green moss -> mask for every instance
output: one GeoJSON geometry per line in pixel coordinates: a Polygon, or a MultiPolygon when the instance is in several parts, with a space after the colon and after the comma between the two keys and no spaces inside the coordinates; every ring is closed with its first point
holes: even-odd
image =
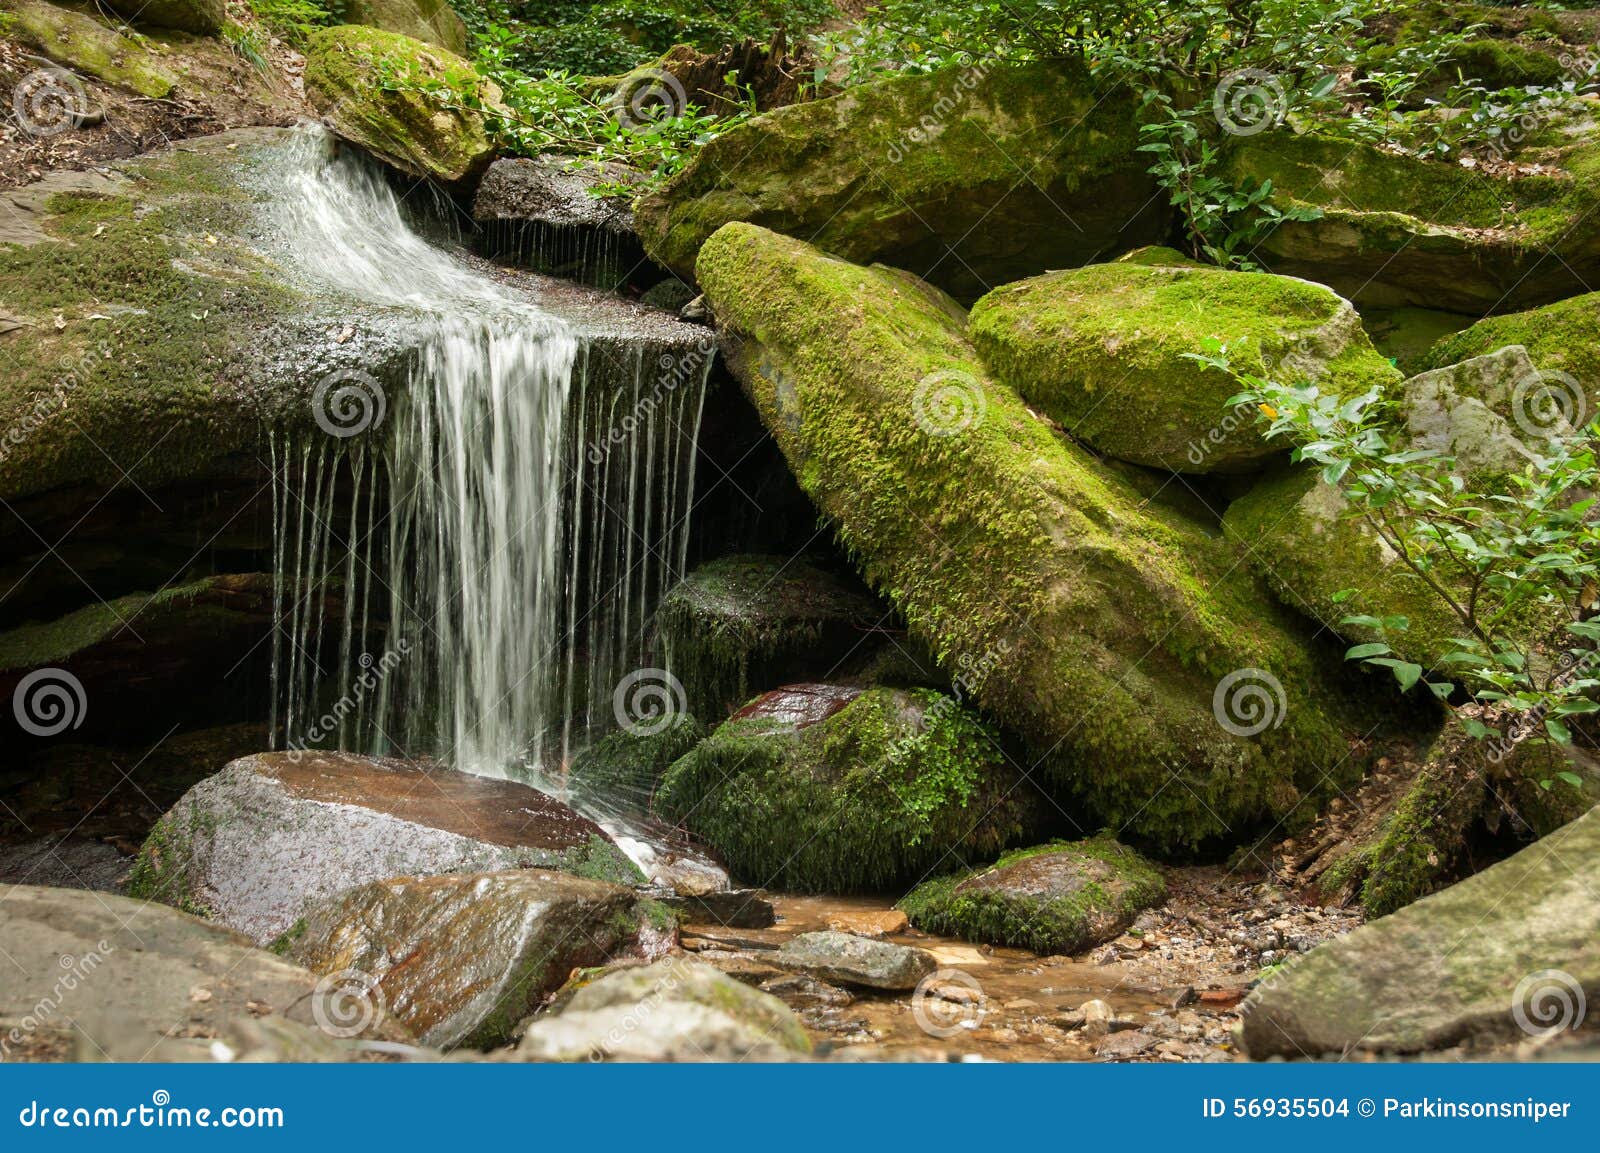
{"type": "Polygon", "coordinates": [[[829,676],[838,662],[859,645],[866,630],[879,623],[883,614],[871,597],[802,560],[773,556],[731,556],[713,561],[695,570],[663,598],[656,617],[672,671],[682,682],[691,712],[720,719],[755,694],[786,683],[829,676]]]}
{"type": "Polygon", "coordinates": [[[706,729],[689,714],[675,715],[658,731],[640,735],[624,731],[610,733],[577,755],[569,769],[570,784],[582,795],[613,804],[623,803],[644,809],[658,781],[669,766],[692,749],[705,735],[706,729]]]}
{"type": "Polygon", "coordinates": [[[898,904],[916,928],[976,942],[1024,948],[1040,954],[1077,954],[1123,931],[1140,911],[1165,900],[1165,882],[1158,868],[1105,833],[1096,838],[1077,842],[1055,842],[1007,854],[988,867],[924,881],[898,904]],[[1047,884],[1037,876],[1025,879],[1019,875],[1042,868],[1041,858],[1051,858],[1047,884]],[[985,885],[982,881],[997,882],[1004,874],[1016,878],[1015,886],[985,885]]]}
{"type": "Polygon", "coordinates": [[[806,891],[851,892],[883,890],[920,875],[946,858],[969,859],[992,854],[1025,833],[1033,818],[1031,791],[1006,769],[994,732],[950,698],[929,690],[873,689],[863,693],[825,721],[798,728],[785,721],[760,715],[730,720],[670,769],[657,794],[657,809],[669,819],[681,821],[721,855],[736,874],[758,885],[806,891]]]}
{"type": "Polygon", "coordinates": [[[1347,396],[1399,383],[1399,373],[1372,348],[1352,307],[1325,287],[1297,279],[1183,263],[1159,266],[1142,259],[1055,272],[998,288],[973,306],[971,336],[987,365],[1029,402],[1063,424],[1069,434],[1114,457],[1151,467],[1202,472],[1247,468],[1283,451],[1264,440],[1254,420],[1230,414],[1226,402],[1238,389],[1231,374],[1189,360],[1210,339],[1223,340],[1238,371],[1316,381],[1327,391],[1347,396]]]}
{"type": "Polygon", "coordinates": [[[1456,878],[1466,863],[1467,840],[1484,802],[1485,782],[1482,773],[1459,759],[1477,752],[1459,745],[1446,751],[1438,747],[1380,830],[1366,858],[1366,877],[1361,889],[1362,906],[1369,917],[1380,917],[1410,904],[1456,878]]]}
{"type": "Polygon", "coordinates": [[[267,945],[268,951],[280,956],[289,956],[294,949],[297,942],[304,937],[307,931],[307,918],[301,917],[286,931],[267,945]]]}
{"type": "Polygon", "coordinates": [[[1549,373],[1564,373],[1574,378],[1588,396],[1588,418],[1600,417],[1600,291],[1577,296],[1533,310],[1486,318],[1459,332],[1437,341],[1425,356],[1426,367],[1443,367],[1511,345],[1523,345],[1538,370],[1549,373]]]}
{"type": "Polygon", "coordinates": [[[974,299],[992,286],[1051,267],[1073,267],[1100,256],[1105,247],[1156,238],[1165,222],[1159,210],[1129,224],[1127,207],[1154,199],[1154,188],[1139,157],[1133,102],[1122,90],[1099,93],[1082,68],[1061,61],[1020,66],[992,65],[883,80],[829,98],[781,108],[737,126],[708,143],[681,173],[636,204],[638,230],[650,254],[685,279],[691,278],[698,249],[722,224],[743,220],[811,241],[826,251],[860,262],[878,260],[920,271],[962,299],[974,299]],[[1017,157],[1028,157],[1026,180],[1015,165],[1017,157]]]}
{"type": "Polygon", "coordinates": [[[194,626],[203,629],[208,619],[220,625],[235,623],[237,616],[221,606],[203,605],[196,609],[196,601],[214,586],[216,578],[208,578],[153,594],[132,594],[110,602],[96,602],[53,622],[25,625],[0,634],[0,671],[33,668],[64,663],[83,650],[118,636],[136,618],[146,621],[170,612],[197,614],[194,626]]]}
{"type": "Polygon", "coordinates": [[[1089,807],[1101,822],[1175,850],[1270,819],[1300,819],[1302,790],[1332,787],[1326,774],[1359,775],[1341,731],[1346,700],[1328,672],[1338,659],[1312,647],[1224,543],[1168,509],[1145,503],[1127,483],[1030,414],[1017,395],[989,381],[955,314],[912,278],[888,270],[859,268],[753,226],[734,223],[721,230],[703,249],[697,272],[724,331],[732,365],[807,494],[831,521],[860,569],[950,672],[967,672],[973,701],[1034,746],[1042,778],[1089,807]],[[1219,680],[1240,669],[1267,669],[1284,690],[1281,724],[1246,739],[1220,727],[1211,705],[1219,680]],[[911,415],[928,380],[957,382],[976,416],[951,435],[931,436],[911,415]]]}
{"type": "Polygon", "coordinates": [[[541,866],[566,872],[584,878],[628,886],[642,883],[646,878],[636,865],[610,839],[592,833],[583,846],[553,855],[555,859],[550,864],[541,866]]]}
{"type": "Polygon", "coordinates": [[[304,81],[310,103],[342,134],[412,174],[455,183],[486,166],[494,154],[481,116],[460,106],[467,100],[480,97],[486,103],[498,103],[499,93],[480,76],[469,62],[444,49],[398,34],[358,25],[344,25],[314,32],[307,39],[304,81]],[[449,94],[450,107],[431,93],[434,85],[449,94]]]}
{"type": "Polygon", "coordinates": [[[130,871],[126,892],[130,898],[159,902],[206,919],[213,919],[214,912],[197,898],[190,880],[190,867],[196,843],[207,839],[215,832],[216,816],[192,809],[188,821],[181,827],[170,813],[159,819],[148,834],[130,871]]]}
{"type": "Polygon", "coordinates": [[[13,35],[52,58],[109,84],[125,88],[152,99],[166,99],[180,80],[147,45],[145,38],[126,37],[89,13],[35,0],[6,0],[13,35]]]}

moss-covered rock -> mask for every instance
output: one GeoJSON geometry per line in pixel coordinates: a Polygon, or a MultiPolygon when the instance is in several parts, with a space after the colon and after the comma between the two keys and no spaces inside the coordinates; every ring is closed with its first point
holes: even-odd
{"type": "Polygon", "coordinates": [[[420,85],[436,86],[495,105],[500,92],[481,77],[469,62],[446,50],[400,34],[358,25],[343,25],[315,32],[308,40],[304,78],[308,99],[336,133],[358,144],[408,173],[452,183],[485,169],[494,155],[482,116],[453,102],[448,109],[420,85]]]}
{"type": "Polygon", "coordinates": [[[1558,388],[1563,382],[1555,374],[1566,374],[1582,392],[1586,409],[1576,423],[1600,418],[1600,292],[1584,294],[1524,312],[1485,318],[1457,333],[1443,337],[1425,354],[1426,367],[1443,367],[1514,345],[1524,347],[1537,371],[1553,376],[1546,383],[1558,388]]]}
{"type": "Polygon", "coordinates": [[[35,0],[3,0],[0,11],[11,18],[6,31],[53,59],[98,79],[156,100],[167,97],[179,81],[175,71],[143,41],[123,35],[88,12],[35,0]]]}
{"type": "Polygon", "coordinates": [[[1043,954],[1075,954],[1121,934],[1141,911],[1165,900],[1165,882],[1157,867],[1107,835],[1074,843],[1058,842],[1009,853],[987,868],[936,878],[922,883],[898,904],[918,929],[987,944],[1021,947],[1043,954]]]}
{"type": "Polygon", "coordinates": [[[829,686],[798,686],[759,697],[668,770],[655,799],[659,813],[686,826],[722,856],[735,874],[760,886],[807,891],[851,892],[880,890],[914,879],[948,858],[980,859],[1021,838],[1035,822],[1036,796],[1005,764],[996,733],[953,699],[928,690],[844,690],[829,686]]]}
{"type": "Polygon", "coordinates": [[[989,381],[964,331],[961,311],[903,272],[857,267],[755,226],[734,223],[721,230],[703,249],[697,269],[724,335],[729,360],[804,490],[829,518],[871,584],[884,594],[983,710],[1027,739],[1041,759],[1041,777],[1090,806],[1101,822],[1174,849],[1294,813],[1304,790],[1327,785],[1326,771],[1360,773],[1346,758],[1335,657],[1312,646],[1225,544],[1171,510],[1144,503],[1129,484],[1032,415],[1014,393],[989,381]],[[1281,690],[1268,721],[1248,737],[1222,727],[1213,700],[1264,671],[1281,690]]]}
{"type": "Polygon", "coordinates": [[[1192,360],[1210,337],[1224,342],[1238,371],[1316,382],[1327,392],[1348,396],[1398,383],[1401,374],[1373,349],[1352,306],[1323,286],[1288,277],[1232,271],[1190,262],[1165,264],[1158,249],[1128,260],[1051,273],[998,288],[976,303],[971,314],[970,336],[988,366],[1032,405],[1060,422],[1070,435],[1111,456],[1142,465],[1191,472],[1237,471],[1284,452],[1281,445],[1267,443],[1251,413],[1229,413],[1226,402],[1238,389],[1231,374],[1192,360]]]}
{"type": "Polygon", "coordinates": [[[1282,222],[1270,232],[1253,254],[1270,271],[1305,277],[1329,285],[1361,306],[1440,308],[1479,315],[1492,309],[1524,308],[1586,291],[1600,276],[1600,144],[1588,135],[1558,146],[1524,149],[1517,158],[1541,165],[1540,170],[1505,177],[1312,134],[1274,132],[1235,139],[1224,169],[1233,177],[1273,181],[1273,201],[1281,207],[1320,207],[1320,220],[1282,222]]]}
{"type": "Polygon", "coordinates": [[[637,226],[651,255],[686,280],[692,277],[699,247],[725,222],[746,221],[808,240],[849,260],[886,262],[918,272],[967,301],[1000,284],[1052,268],[1076,266],[1115,250],[1157,240],[1168,219],[1138,149],[1133,99],[1124,91],[1098,92],[1081,69],[1058,62],[1015,67],[980,64],[971,68],[876,82],[827,99],[780,108],[721,135],[700,151],[683,172],[636,204],[637,226]]]}
{"type": "Polygon", "coordinates": [[[657,730],[637,733],[621,730],[610,733],[579,753],[570,764],[568,783],[578,797],[630,810],[646,811],[657,783],[670,765],[693,749],[706,736],[706,729],[691,715],[681,713],[669,717],[657,730]]]}
{"type": "Polygon", "coordinates": [[[886,615],[867,591],[797,558],[742,555],[717,559],[696,569],[666,595],[656,614],[671,669],[684,686],[691,713],[720,720],[757,693],[790,682],[836,678],[839,664],[862,644],[865,634],[886,615]]]}
{"type": "Polygon", "coordinates": [[[223,0],[108,0],[109,6],[121,15],[137,24],[205,35],[214,35],[220,32],[226,20],[226,12],[223,0]]]}
{"type": "Polygon", "coordinates": [[[467,46],[467,29],[461,18],[445,0],[346,0],[341,13],[345,23],[373,27],[386,31],[402,34],[437,46],[459,55],[465,53],[467,46]]]}

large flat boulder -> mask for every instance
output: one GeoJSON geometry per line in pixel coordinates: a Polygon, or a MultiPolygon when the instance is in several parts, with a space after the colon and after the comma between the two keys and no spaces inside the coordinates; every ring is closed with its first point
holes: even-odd
{"type": "Polygon", "coordinates": [[[1600,864],[1600,809],[1589,813],[1491,868],[1317,948],[1259,987],[1243,1005],[1240,1035],[1248,1056],[1314,1058],[1325,1054],[1422,1052],[1472,1042],[1494,1044],[1576,1027],[1600,995],[1600,902],[1594,898],[1595,877],[1600,864]]]}
{"type": "Polygon", "coordinates": [[[1273,132],[1234,138],[1223,169],[1230,177],[1272,181],[1272,202],[1283,208],[1321,208],[1320,219],[1280,221],[1253,251],[1253,258],[1269,270],[1325,283],[1360,306],[1418,306],[1472,314],[1531,307],[1586,291],[1600,280],[1600,228],[1596,216],[1600,146],[1591,135],[1563,136],[1559,147],[1526,149],[1518,154],[1519,175],[1504,176],[1311,133],[1273,132]]]}
{"type": "Polygon", "coordinates": [[[411,1035],[370,1001],[344,1004],[334,999],[331,988],[301,966],[257,948],[241,934],[164,906],[103,893],[21,885],[8,888],[0,905],[0,934],[7,961],[0,975],[0,1052],[6,1061],[344,1061],[361,1059],[363,1041],[411,1042],[411,1035]]]}
{"type": "Polygon", "coordinates": [[[606,963],[619,954],[659,951],[672,939],[672,917],[622,886],[544,870],[528,869],[493,873],[394,878],[361,885],[314,908],[282,938],[289,955],[319,974],[358,973],[366,977],[393,1015],[429,1046],[486,1048],[508,1042],[515,1026],[566,980],[572,969],[606,963]]]}
{"type": "Polygon", "coordinates": [[[596,824],[538,790],[518,783],[471,776],[428,763],[322,752],[277,752],[241,758],[190,790],[155,826],[139,855],[129,893],[198,911],[265,944],[288,930],[316,904],[360,884],[395,877],[542,867],[602,880],[629,882],[640,879],[636,869],[596,824]]]}
{"type": "Polygon", "coordinates": [[[1240,414],[1226,404],[1239,388],[1232,374],[1191,359],[1211,339],[1224,341],[1236,371],[1319,385],[1328,394],[1352,396],[1399,383],[1400,375],[1372,346],[1353,307],[1327,287],[1294,278],[1201,265],[1165,248],[1130,254],[1135,258],[1046,274],[997,288],[973,306],[971,336],[986,364],[1031,405],[1060,422],[1069,435],[1110,456],[1133,463],[1183,472],[1249,471],[1285,449],[1264,439],[1252,408],[1240,414]]]}
{"type": "Polygon", "coordinates": [[[992,65],[884,80],[830,98],[776,109],[716,137],[667,185],[640,198],[635,209],[638,229],[650,255],[685,279],[693,278],[697,251],[726,222],[744,221],[807,240],[850,260],[887,262],[914,271],[968,301],[993,286],[1053,268],[1077,266],[1121,249],[1153,242],[1164,232],[1168,215],[1138,147],[1134,101],[1126,90],[1098,91],[1081,68],[1061,61],[1020,66],[992,65]]]}
{"type": "Polygon", "coordinates": [[[825,980],[870,988],[894,991],[912,990],[939,967],[936,958],[926,950],[872,939],[852,933],[830,930],[800,934],[784,944],[772,957],[773,963],[825,980]]]}
{"type": "Polygon", "coordinates": [[[655,811],[687,827],[720,855],[734,873],[755,886],[826,892],[876,891],[914,881],[947,860],[981,860],[1027,835],[1040,822],[1038,795],[1004,760],[996,732],[952,698],[934,691],[803,684],[763,693],[670,767],[656,792],[655,811]]]}
{"type": "Polygon", "coordinates": [[[1027,739],[1041,763],[1034,776],[1084,804],[1101,823],[1171,847],[1241,833],[1254,822],[1289,817],[1308,791],[1327,787],[1329,765],[1360,775],[1347,754],[1337,656],[1315,647],[1222,541],[1176,512],[1145,502],[1130,484],[1032,415],[1014,392],[994,383],[966,336],[963,311],[923,283],[896,271],[855,266],[751,224],[732,224],[705,245],[697,269],[722,329],[728,360],[804,490],[830,521],[869,581],[897,607],[909,628],[964,685],[965,699],[1027,739]],[[1267,706],[1247,718],[1250,700],[1267,706]]]}

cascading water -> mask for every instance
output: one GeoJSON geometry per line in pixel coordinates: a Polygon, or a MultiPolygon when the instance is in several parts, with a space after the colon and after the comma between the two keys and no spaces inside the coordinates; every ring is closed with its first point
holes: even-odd
{"type": "Polygon", "coordinates": [[[698,427],[713,349],[706,337],[627,340],[563,318],[422,239],[406,225],[393,192],[373,169],[353,158],[333,158],[323,134],[307,130],[285,162],[275,229],[288,245],[282,256],[320,289],[359,308],[399,317],[414,350],[397,385],[347,371],[318,384],[320,432],[277,437],[274,444],[279,644],[274,656],[274,728],[281,741],[434,756],[466,771],[549,782],[573,751],[609,722],[617,679],[650,661],[649,611],[686,565],[698,427]]]}

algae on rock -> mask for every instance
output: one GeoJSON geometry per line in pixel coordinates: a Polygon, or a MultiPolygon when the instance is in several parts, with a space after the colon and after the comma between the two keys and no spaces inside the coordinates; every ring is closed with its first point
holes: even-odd
{"type": "Polygon", "coordinates": [[[1031,414],[1016,395],[988,380],[953,304],[903,272],[857,267],[751,224],[732,224],[719,231],[702,251],[697,271],[722,330],[730,362],[804,489],[831,522],[862,571],[949,669],[984,669],[968,681],[973,702],[1030,742],[1044,779],[1090,807],[1097,821],[1173,850],[1217,837],[1240,836],[1254,823],[1297,817],[1305,795],[1359,773],[1341,727],[1348,718],[1336,656],[1317,648],[1236,559],[1230,546],[1173,512],[1143,502],[1127,483],[1031,414]],[[1216,698],[1251,676],[1280,688],[1268,722],[1246,735],[1222,725],[1216,698]],[[929,409],[928,395],[943,389],[957,402],[944,414],[929,409]]]}

